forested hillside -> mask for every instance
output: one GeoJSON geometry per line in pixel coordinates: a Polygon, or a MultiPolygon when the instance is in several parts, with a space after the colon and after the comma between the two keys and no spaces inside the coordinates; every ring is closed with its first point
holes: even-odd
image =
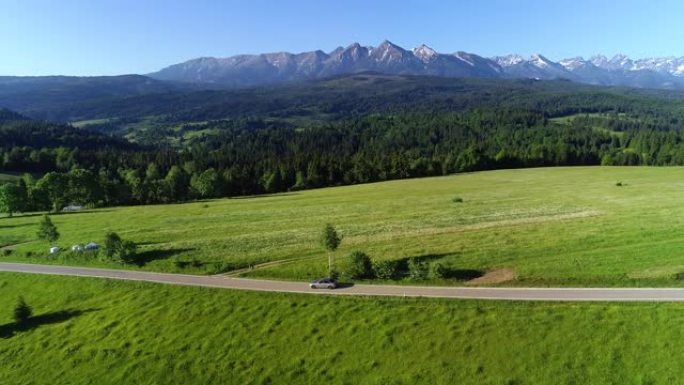
{"type": "Polygon", "coordinates": [[[684,103],[679,94],[584,86],[565,81],[496,81],[383,76],[367,74],[295,86],[238,90],[169,93],[121,98],[106,104],[91,102],[59,111],[60,117],[78,116],[94,120],[76,126],[31,120],[9,111],[0,111],[0,171],[44,176],[37,181],[27,175],[14,191],[23,197],[15,210],[58,209],[65,204],[110,205],[176,202],[190,199],[268,193],[308,188],[502,168],[568,165],[684,165],[684,103]]]}

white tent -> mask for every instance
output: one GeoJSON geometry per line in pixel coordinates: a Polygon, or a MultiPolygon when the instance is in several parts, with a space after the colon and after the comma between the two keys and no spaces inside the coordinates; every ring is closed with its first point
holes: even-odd
{"type": "Polygon", "coordinates": [[[92,242],[85,245],[84,249],[87,250],[97,250],[99,247],[100,246],[96,243],[92,242]]]}

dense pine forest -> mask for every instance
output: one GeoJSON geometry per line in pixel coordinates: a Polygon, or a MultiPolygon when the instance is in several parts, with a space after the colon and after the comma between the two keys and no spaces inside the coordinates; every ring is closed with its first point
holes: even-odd
{"type": "Polygon", "coordinates": [[[591,87],[563,81],[494,81],[360,75],[280,88],[167,93],[66,105],[55,102],[39,111],[0,111],[0,172],[26,174],[16,182],[3,186],[0,191],[5,211],[58,210],[69,204],[100,206],[178,202],[195,199],[270,193],[310,188],[504,168],[580,165],[684,165],[684,97],[675,93],[591,87]]]}

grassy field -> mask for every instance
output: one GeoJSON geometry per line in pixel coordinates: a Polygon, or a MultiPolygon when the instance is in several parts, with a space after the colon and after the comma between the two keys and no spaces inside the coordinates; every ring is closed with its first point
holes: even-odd
{"type": "Polygon", "coordinates": [[[307,295],[244,292],[81,278],[40,276],[1,273],[0,286],[0,383],[8,384],[382,384],[680,384],[684,369],[678,362],[684,335],[680,326],[683,321],[684,304],[598,304],[500,302],[416,299],[343,298],[307,295]],[[11,319],[12,309],[20,294],[33,307],[36,318],[26,328],[17,327],[11,319]]]}
{"type": "Polygon", "coordinates": [[[2,173],[0,173],[0,183],[15,181],[19,179],[20,175],[16,174],[2,173]]]}
{"type": "Polygon", "coordinates": [[[103,118],[105,119],[96,119],[77,121],[71,122],[70,124],[75,127],[80,128],[90,125],[95,125],[104,124],[110,122],[111,119],[103,118]]]}
{"type": "MultiPolygon", "coordinates": [[[[620,113],[616,114],[612,113],[581,113],[577,114],[563,116],[550,119],[550,122],[562,125],[572,125],[576,118],[591,118],[603,120],[605,124],[611,120],[615,120],[631,122],[637,122],[638,119],[631,117],[624,113],[620,113]]],[[[611,130],[605,127],[604,124],[596,124],[591,127],[596,131],[603,132],[613,136],[622,138],[624,136],[624,132],[611,130]]]]}
{"type": "MultiPolygon", "coordinates": [[[[336,252],[336,264],[343,267],[345,256],[354,250],[363,250],[375,259],[403,259],[420,256],[432,262],[439,261],[455,271],[482,271],[507,268],[518,277],[505,285],[650,286],[682,286],[684,281],[677,279],[684,270],[684,168],[577,167],[507,170],[323,189],[249,198],[228,199],[177,205],[114,208],[52,216],[63,237],[57,243],[63,247],[95,241],[100,243],[108,229],[140,244],[146,269],[195,273],[209,273],[271,261],[289,262],[252,271],[249,275],[289,279],[309,279],[326,273],[327,259],[317,240],[323,225],[328,222],[335,224],[344,237],[341,248],[336,252]],[[194,261],[182,268],[175,261],[194,261]],[[463,203],[453,203],[453,197],[462,197],[463,203]]],[[[51,261],[45,255],[49,244],[35,241],[39,215],[0,219],[0,245],[17,244],[11,254],[0,259],[38,262],[107,265],[99,261],[63,254],[51,261]]],[[[463,284],[449,279],[440,284],[463,284]]]]}

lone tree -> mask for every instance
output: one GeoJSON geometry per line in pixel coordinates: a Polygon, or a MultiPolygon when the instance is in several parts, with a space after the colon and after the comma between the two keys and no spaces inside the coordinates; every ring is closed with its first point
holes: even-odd
{"type": "Polygon", "coordinates": [[[44,215],[42,220],[40,224],[39,230],[37,234],[40,239],[46,240],[49,242],[53,242],[59,239],[60,235],[56,227],[53,223],[48,215],[44,215]]]}
{"type": "Polygon", "coordinates": [[[21,298],[20,296],[14,309],[14,319],[16,324],[22,324],[26,322],[32,315],[32,310],[30,306],[26,303],[22,296],[21,298]]]}
{"type": "Polygon", "coordinates": [[[324,247],[328,252],[328,264],[329,272],[333,272],[332,254],[339,246],[342,240],[341,236],[336,231],[332,224],[327,224],[324,229],[321,240],[324,247]]]}

